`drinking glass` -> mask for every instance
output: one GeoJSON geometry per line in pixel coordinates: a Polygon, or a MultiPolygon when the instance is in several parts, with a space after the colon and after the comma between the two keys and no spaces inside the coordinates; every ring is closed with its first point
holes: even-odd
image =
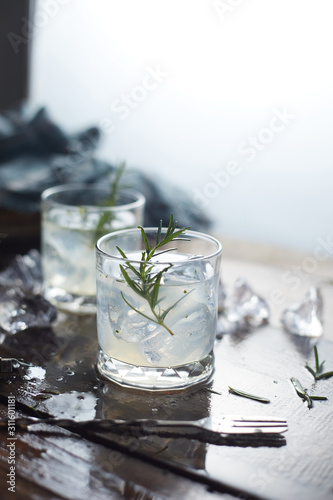
{"type": "Polygon", "coordinates": [[[114,206],[108,206],[110,191],[105,187],[97,185],[91,186],[79,184],[72,185],[68,184],[47,189],[42,195],[42,265],[44,281],[45,297],[52,303],[63,310],[80,314],[92,313],[96,312],[96,281],[95,248],[96,241],[104,234],[121,229],[135,227],[143,223],[145,200],[143,195],[133,190],[119,190],[114,206]]]}
{"type": "MultiPolygon", "coordinates": [[[[138,228],[119,231],[103,236],[96,244],[97,274],[97,324],[99,348],[97,366],[100,373],[112,381],[126,386],[150,390],[164,390],[184,388],[208,379],[212,373],[214,364],[213,348],[216,334],[218,285],[222,248],[220,242],[208,235],[188,230],[162,248],[171,250],[155,256],[148,263],[141,259],[145,246],[141,232],[138,228]],[[146,272],[146,280],[141,277],[146,272]]],[[[150,246],[155,246],[158,228],[146,228],[145,233],[150,246]]],[[[159,236],[160,242],[168,229],[163,228],[159,236]]]]}

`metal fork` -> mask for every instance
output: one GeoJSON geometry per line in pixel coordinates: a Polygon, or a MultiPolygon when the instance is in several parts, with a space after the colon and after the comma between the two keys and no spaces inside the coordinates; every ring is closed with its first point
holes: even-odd
{"type": "MultiPolygon", "coordinates": [[[[127,420],[113,419],[103,420],[99,419],[84,421],[77,421],[70,419],[23,417],[15,420],[16,427],[21,430],[28,430],[29,427],[36,424],[48,424],[63,427],[74,432],[85,431],[110,432],[114,431],[118,432],[138,430],[140,434],[171,434],[177,436],[197,437],[197,435],[203,433],[211,438],[222,438],[231,435],[243,435],[262,436],[262,434],[278,434],[286,432],[288,429],[287,421],[282,418],[275,417],[227,415],[220,417],[206,417],[199,420],[189,421],[138,419],[127,420]]],[[[0,421],[0,426],[7,425],[8,420],[4,419],[0,421]]]]}

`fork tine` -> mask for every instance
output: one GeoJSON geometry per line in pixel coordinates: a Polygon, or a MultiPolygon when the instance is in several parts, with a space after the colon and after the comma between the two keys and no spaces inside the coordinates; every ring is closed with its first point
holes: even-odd
{"type": "Polygon", "coordinates": [[[285,419],[277,417],[253,416],[226,415],[221,418],[212,418],[212,429],[217,432],[228,434],[258,434],[262,433],[269,434],[277,434],[285,432],[288,430],[288,425],[285,419]]]}
{"type": "Polygon", "coordinates": [[[231,422],[232,429],[238,432],[242,433],[246,433],[250,431],[257,433],[282,433],[288,431],[288,426],[286,420],[276,417],[253,417],[234,417],[231,422]]]}
{"type": "Polygon", "coordinates": [[[239,422],[237,421],[233,421],[231,426],[238,427],[245,427],[249,428],[256,427],[283,427],[287,426],[287,422],[283,422],[283,421],[279,422],[261,421],[243,421],[239,422]]]}
{"type": "Polygon", "coordinates": [[[259,433],[268,434],[278,434],[286,432],[289,428],[285,425],[283,426],[268,426],[262,427],[264,426],[250,427],[242,427],[234,426],[230,427],[230,431],[228,432],[235,434],[261,434],[259,433]]]}
{"type": "Polygon", "coordinates": [[[277,423],[277,424],[269,422],[264,422],[266,423],[260,422],[244,422],[242,423],[234,422],[230,425],[232,425],[232,427],[246,428],[250,429],[251,428],[263,428],[270,427],[274,428],[287,427],[287,423],[277,423]]]}
{"type": "Polygon", "coordinates": [[[282,418],[276,417],[266,416],[268,417],[262,416],[243,416],[245,417],[239,416],[231,416],[232,420],[235,422],[255,422],[260,424],[261,423],[268,423],[266,422],[273,423],[280,423],[287,424],[286,420],[282,418]]]}

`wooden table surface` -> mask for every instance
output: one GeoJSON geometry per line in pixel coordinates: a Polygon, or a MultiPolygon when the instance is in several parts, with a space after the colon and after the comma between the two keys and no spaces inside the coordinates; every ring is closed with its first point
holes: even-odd
{"type": "MultiPolygon", "coordinates": [[[[289,379],[296,375],[307,388],[312,388],[312,377],[304,367],[306,359],[313,365],[312,341],[292,336],[281,330],[268,326],[243,335],[226,336],[216,344],[216,369],[212,381],[202,386],[174,393],[158,394],[125,389],[96,378],[94,363],[97,346],[96,339],[95,318],[60,316],[53,330],[36,333],[23,333],[3,342],[1,356],[14,355],[33,362],[35,366],[14,374],[1,376],[1,417],[6,417],[8,396],[15,397],[16,416],[41,414],[85,420],[99,418],[144,418],[190,420],[226,414],[281,416],[288,420],[289,426],[285,443],[259,445],[209,444],[194,439],[109,433],[105,436],[95,432],[74,433],[61,429],[43,424],[38,433],[15,431],[15,489],[17,497],[22,499],[89,498],[234,498],[299,499],[332,498],[333,448],[333,379],[318,381],[312,392],[329,397],[328,401],[316,401],[310,410],[296,394],[289,379]],[[272,403],[264,404],[235,396],[228,392],[228,385],[269,398],[272,403]]],[[[0,464],[2,498],[11,498],[6,485],[9,464],[8,431],[5,427],[1,432],[0,464]]],[[[326,369],[333,369],[333,344],[323,340],[318,345],[320,356],[326,360],[326,369]]]]}
{"type": "MultiPolygon", "coordinates": [[[[1,374],[0,418],[8,416],[8,395],[15,401],[15,417],[33,415],[74,418],[79,421],[97,418],[195,420],[209,415],[218,416],[226,414],[280,416],[288,420],[289,428],[284,441],[209,443],[196,439],[158,435],[138,436],[129,432],[101,434],[95,431],[72,432],[42,423],[37,432],[15,431],[15,436],[10,436],[6,427],[0,428],[0,473],[1,499],[13,498],[9,483],[10,463],[10,443],[15,451],[15,494],[17,499],[104,499],[108,498],[149,499],[210,499],[255,498],[280,500],[333,499],[333,378],[316,382],[305,368],[306,361],[313,366],[313,340],[290,335],[280,328],[278,321],[248,333],[227,335],[215,343],[216,367],[212,380],[203,385],[180,392],[156,393],[125,389],[97,378],[94,366],[97,348],[96,323],[94,316],[78,317],[60,313],[53,328],[37,332],[26,332],[2,338],[0,357],[13,356],[35,364],[30,368],[23,368],[10,374],[1,374]],[[296,376],[311,393],[328,396],[328,401],[315,401],[311,409],[297,396],[289,379],[296,376]],[[265,404],[229,394],[228,385],[271,399],[271,403],[265,404]]],[[[320,357],[325,363],[326,370],[333,370],[333,344],[325,334],[317,343],[320,357]]],[[[243,266],[230,260],[225,275],[230,284],[243,266]]],[[[253,276],[258,276],[256,265],[248,263],[243,269],[253,270],[253,276]]],[[[251,282],[251,271],[247,277],[252,285],[260,291],[261,281],[251,282]]]]}

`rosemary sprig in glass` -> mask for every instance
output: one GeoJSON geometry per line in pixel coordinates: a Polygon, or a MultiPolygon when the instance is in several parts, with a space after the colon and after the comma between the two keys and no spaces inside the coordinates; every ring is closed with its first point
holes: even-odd
{"type": "Polygon", "coordinates": [[[315,369],[311,368],[307,363],[305,367],[313,376],[316,381],[322,379],[327,379],[333,376],[333,371],[322,373],[323,367],[325,360],[320,363],[319,362],[319,358],[318,351],[316,345],[314,346],[315,368],[315,369]]]}
{"type": "MultiPolygon", "coordinates": [[[[103,206],[110,207],[115,206],[119,189],[120,180],[123,175],[125,168],[125,162],[122,162],[116,172],[115,178],[111,185],[111,191],[109,196],[105,198],[103,202],[103,206]]],[[[101,232],[107,222],[108,224],[113,217],[113,213],[106,211],[101,214],[101,215],[97,224],[95,234],[95,241],[101,236],[101,232]]]]}
{"type": "Polygon", "coordinates": [[[172,335],[175,335],[165,323],[165,318],[176,305],[187,296],[185,295],[178,300],[162,312],[160,306],[162,299],[159,298],[159,294],[162,276],[173,264],[169,264],[157,273],[153,273],[154,265],[151,259],[164,253],[176,250],[176,248],[169,248],[157,251],[169,242],[187,238],[180,238],[178,237],[191,227],[185,227],[176,230],[177,226],[177,222],[173,220],[173,214],[171,214],[167,230],[162,239],[162,219],[159,223],[155,245],[149,245],[147,236],[142,226],[137,226],[141,231],[145,249],[142,253],[140,265],[137,270],[130,262],[130,260],[122,250],[118,246],[117,249],[120,254],[126,261],[127,269],[120,263],[120,270],[126,282],[132,290],[148,302],[152,316],[147,315],[135,307],[127,300],[122,292],[121,293],[123,299],[130,308],[150,321],[162,326],[172,335]],[[138,279],[132,279],[127,270],[128,268],[138,279]]]}

